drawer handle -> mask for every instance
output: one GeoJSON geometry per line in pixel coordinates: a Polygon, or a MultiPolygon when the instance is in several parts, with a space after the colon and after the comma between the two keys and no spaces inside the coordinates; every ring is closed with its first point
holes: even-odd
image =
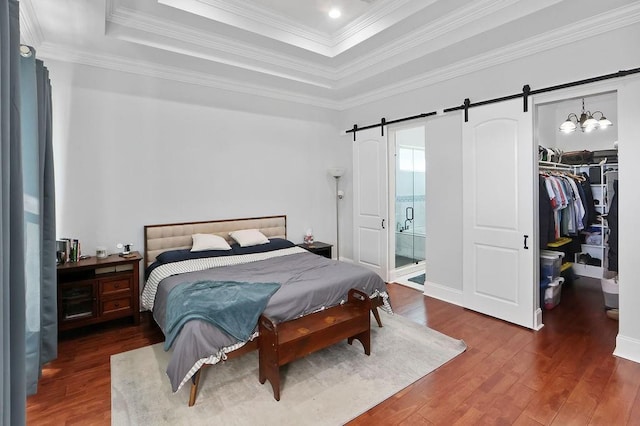
{"type": "Polygon", "coordinates": [[[115,303],[114,305],[116,308],[120,307],[120,304],[119,303],[115,303]]]}
{"type": "Polygon", "coordinates": [[[120,284],[118,283],[117,282],[114,286],[114,288],[118,289],[119,287],[120,289],[120,284]]]}

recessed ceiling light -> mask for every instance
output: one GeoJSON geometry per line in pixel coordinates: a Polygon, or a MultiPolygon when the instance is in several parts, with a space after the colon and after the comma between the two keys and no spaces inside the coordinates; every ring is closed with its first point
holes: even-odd
{"type": "Polygon", "coordinates": [[[340,17],[341,16],[341,12],[340,10],[336,8],[332,8],[329,12],[329,16],[334,19],[336,19],[340,17]]]}

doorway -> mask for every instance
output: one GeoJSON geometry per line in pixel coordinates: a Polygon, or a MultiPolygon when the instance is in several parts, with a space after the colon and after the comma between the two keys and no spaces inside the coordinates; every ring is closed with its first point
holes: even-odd
{"type": "Polygon", "coordinates": [[[425,124],[412,124],[412,125],[389,129],[389,176],[390,202],[389,211],[391,215],[389,233],[389,258],[390,276],[400,282],[405,283],[411,279],[407,285],[418,288],[424,284],[426,240],[426,171],[425,124]],[[397,279],[404,276],[407,280],[401,279],[397,279]]]}
{"type": "Polygon", "coordinates": [[[618,120],[617,107],[617,92],[610,91],[574,96],[536,105],[537,141],[540,149],[539,154],[538,172],[540,180],[537,202],[539,207],[540,291],[539,304],[544,313],[551,309],[568,309],[561,296],[563,287],[571,286],[583,292],[591,291],[602,295],[599,304],[587,307],[593,314],[600,313],[617,317],[618,299],[617,276],[617,201],[616,197],[618,176],[617,129],[618,120]],[[584,210],[581,220],[569,221],[565,219],[575,214],[563,207],[554,209],[554,221],[549,225],[543,214],[546,197],[554,197],[543,183],[550,178],[564,180],[572,183],[581,193],[578,198],[584,210]],[[589,129],[580,120],[583,110],[586,117],[592,116],[597,120],[608,118],[609,124],[589,129]],[[561,131],[562,124],[570,121],[572,113],[575,130],[565,132],[561,131]],[[548,282],[555,283],[559,282],[561,287],[552,291],[548,286],[548,282]],[[555,225],[555,236],[546,230],[555,225]],[[612,208],[614,202],[616,210],[615,217],[612,208]],[[552,260],[559,255],[559,260],[552,260]]]}

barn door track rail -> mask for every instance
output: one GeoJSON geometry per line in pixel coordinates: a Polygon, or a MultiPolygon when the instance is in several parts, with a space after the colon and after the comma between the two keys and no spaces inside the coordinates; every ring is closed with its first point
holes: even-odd
{"type": "MultiPolygon", "coordinates": [[[[640,73],[640,67],[627,70],[621,70],[617,72],[598,76],[543,88],[532,90],[528,84],[523,86],[522,92],[515,94],[472,103],[469,98],[464,99],[463,103],[457,106],[444,109],[444,113],[462,110],[464,111],[464,121],[468,123],[469,111],[470,108],[516,99],[522,97],[523,101],[523,111],[528,113],[528,100],[529,96],[592,83],[617,78],[625,77],[633,74],[640,73]]],[[[423,113],[388,121],[383,117],[379,123],[372,124],[360,127],[355,123],[352,128],[345,131],[347,133],[353,133],[353,140],[355,143],[357,132],[373,128],[380,127],[382,136],[384,136],[384,126],[427,117],[437,115],[438,111],[423,113]]]]}

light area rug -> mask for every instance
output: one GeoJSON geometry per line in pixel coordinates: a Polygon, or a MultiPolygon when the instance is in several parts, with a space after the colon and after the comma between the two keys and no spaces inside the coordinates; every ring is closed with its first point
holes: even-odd
{"type": "Polygon", "coordinates": [[[270,383],[259,384],[257,351],[213,366],[204,371],[195,405],[188,408],[189,384],[173,395],[165,371],[170,355],[164,351],[162,343],[111,356],[111,386],[112,426],[137,425],[340,425],[356,417],[444,364],[465,350],[465,343],[399,316],[381,313],[384,327],[380,329],[372,320],[371,339],[371,356],[366,356],[360,342],[355,340],[351,346],[345,341],[281,367],[281,401],[274,400],[270,383]]]}

